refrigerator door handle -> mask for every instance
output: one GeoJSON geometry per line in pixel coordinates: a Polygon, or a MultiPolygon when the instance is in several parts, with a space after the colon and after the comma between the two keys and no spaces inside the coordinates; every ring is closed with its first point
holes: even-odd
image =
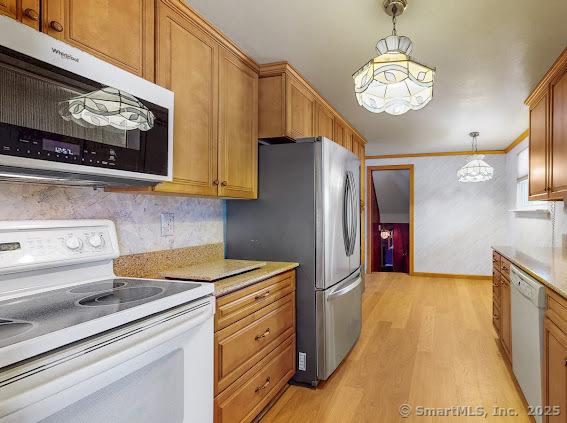
{"type": "Polygon", "coordinates": [[[356,190],[354,176],[349,170],[349,174],[351,186],[350,193],[351,191],[351,229],[350,246],[349,257],[354,253],[355,244],[356,240],[356,234],[358,219],[357,220],[356,190]]]}
{"type": "Polygon", "coordinates": [[[350,292],[355,289],[361,284],[362,280],[360,274],[357,274],[356,278],[352,280],[349,284],[336,287],[333,291],[331,291],[327,297],[327,301],[331,301],[350,292]]]}
{"type": "Polygon", "coordinates": [[[343,235],[345,247],[345,251],[347,256],[349,255],[350,247],[350,224],[349,220],[350,206],[350,183],[349,174],[348,171],[345,175],[344,191],[343,196],[343,235]]]}

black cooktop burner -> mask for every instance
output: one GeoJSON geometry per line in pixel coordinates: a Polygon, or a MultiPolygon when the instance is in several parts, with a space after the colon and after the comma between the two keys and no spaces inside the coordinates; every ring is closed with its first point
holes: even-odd
{"type": "Polygon", "coordinates": [[[165,289],[158,287],[126,287],[128,288],[116,289],[107,292],[99,293],[82,299],[77,303],[83,306],[104,306],[127,303],[137,301],[148,299],[162,293],[165,289]]]}

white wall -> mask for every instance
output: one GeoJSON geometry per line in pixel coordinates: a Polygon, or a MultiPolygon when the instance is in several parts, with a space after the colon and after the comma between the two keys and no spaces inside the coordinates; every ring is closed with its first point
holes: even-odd
{"type": "Polygon", "coordinates": [[[506,155],[507,224],[507,244],[515,246],[521,249],[522,246],[552,247],[550,246],[562,247],[562,239],[567,230],[567,212],[563,202],[548,202],[553,211],[549,216],[524,214],[517,214],[507,211],[515,208],[516,200],[517,162],[517,156],[519,152],[528,147],[529,141],[527,138],[506,155]],[[556,218],[554,226],[552,217],[556,218]]]}
{"type": "Polygon", "coordinates": [[[383,170],[373,172],[373,181],[380,214],[380,221],[383,223],[409,223],[409,211],[410,207],[409,192],[409,170],[383,170]]]}
{"type": "Polygon", "coordinates": [[[91,188],[66,188],[47,186],[0,183],[0,220],[55,219],[75,219],[96,218],[113,220],[117,227],[121,253],[126,254],[223,242],[224,212],[224,200],[130,194],[107,193],[101,190],[96,191],[91,188]],[[175,227],[174,236],[161,237],[160,213],[174,212],[175,227]]]}
{"type": "Polygon", "coordinates": [[[495,176],[491,181],[483,183],[459,183],[456,174],[459,168],[466,163],[467,156],[442,156],[388,159],[373,159],[365,161],[368,166],[414,163],[414,272],[421,272],[484,275],[491,275],[492,270],[491,253],[491,245],[506,243],[507,215],[507,171],[505,155],[488,155],[485,160],[495,168],[495,176]]]}

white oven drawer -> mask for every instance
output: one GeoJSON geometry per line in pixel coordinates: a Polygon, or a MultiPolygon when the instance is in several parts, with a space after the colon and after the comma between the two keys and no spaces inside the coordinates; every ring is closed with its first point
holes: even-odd
{"type": "Polygon", "coordinates": [[[43,422],[47,423],[98,422],[213,422],[213,329],[214,298],[208,297],[75,344],[69,347],[0,371],[0,423],[12,423],[43,422]]]}

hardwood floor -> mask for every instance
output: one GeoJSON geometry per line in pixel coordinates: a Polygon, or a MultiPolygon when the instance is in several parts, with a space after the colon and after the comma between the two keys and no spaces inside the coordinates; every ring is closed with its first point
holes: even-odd
{"type": "Polygon", "coordinates": [[[492,290],[491,283],[486,281],[413,277],[403,274],[382,273],[367,276],[363,303],[363,322],[362,333],[358,343],[332,377],[315,390],[291,385],[261,422],[325,422],[433,422],[500,421],[529,422],[526,409],[510,375],[501,353],[491,319],[492,290]],[[415,416],[415,408],[420,406],[436,408],[470,406],[474,412],[478,406],[484,407],[487,417],[429,416],[415,416]],[[519,415],[515,417],[493,417],[493,407],[515,410],[519,415]],[[398,410],[402,404],[411,404],[413,414],[408,418],[402,418],[398,410]]]}

